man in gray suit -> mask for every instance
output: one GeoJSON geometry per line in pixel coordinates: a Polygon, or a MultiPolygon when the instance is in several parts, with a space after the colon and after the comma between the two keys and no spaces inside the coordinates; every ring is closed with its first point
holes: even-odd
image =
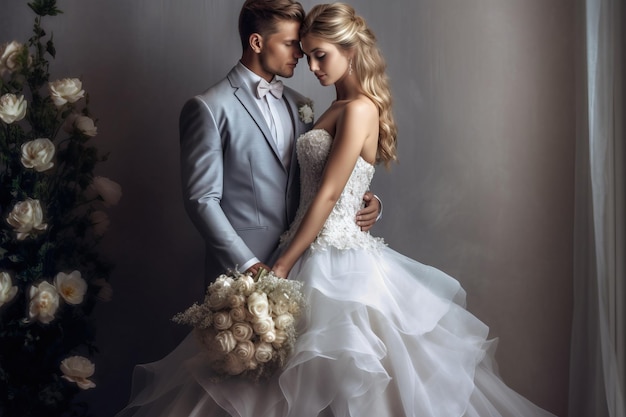
{"type": "MultiPolygon", "coordinates": [[[[239,29],[243,51],[241,59],[225,78],[203,93],[188,100],[181,111],[180,123],[181,171],[185,206],[192,221],[206,242],[205,278],[208,283],[230,268],[255,273],[262,267],[268,269],[282,233],[287,229],[295,214],[299,197],[299,169],[296,158],[294,142],[297,137],[311,128],[313,120],[304,110],[311,105],[310,100],[275,80],[276,76],[287,78],[292,76],[298,61],[303,56],[299,41],[299,28],[304,16],[302,5],[292,0],[246,0],[239,15],[239,29]]],[[[364,196],[367,205],[356,217],[366,231],[375,223],[380,207],[379,201],[369,193],[364,196]]]]}

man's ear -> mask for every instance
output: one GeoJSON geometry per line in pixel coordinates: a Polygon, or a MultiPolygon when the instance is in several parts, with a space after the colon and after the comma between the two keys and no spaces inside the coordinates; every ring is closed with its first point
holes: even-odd
{"type": "Polygon", "coordinates": [[[249,40],[249,44],[252,51],[256,53],[260,53],[263,47],[263,38],[260,34],[256,33],[254,33],[250,35],[249,40]]]}

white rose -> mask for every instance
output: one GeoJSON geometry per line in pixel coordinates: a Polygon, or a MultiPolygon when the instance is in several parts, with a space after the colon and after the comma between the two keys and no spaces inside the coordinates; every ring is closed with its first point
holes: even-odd
{"type": "Polygon", "coordinates": [[[257,292],[253,292],[248,298],[248,310],[254,317],[259,318],[263,318],[269,316],[269,305],[267,296],[265,293],[257,292]]]}
{"type": "Polygon", "coordinates": [[[234,283],[235,288],[237,291],[245,296],[249,296],[253,292],[255,285],[254,279],[249,275],[246,274],[239,277],[234,283]]]}
{"type": "Polygon", "coordinates": [[[207,299],[208,305],[214,310],[219,310],[224,308],[228,306],[228,299],[218,292],[217,292],[209,294],[207,299]]]}
{"type": "Polygon", "coordinates": [[[276,329],[275,334],[275,338],[273,342],[272,343],[273,346],[278,349],[279,348],[284,344],[287,339],[288,333],[284,330],[280,329],[276,329]]]}
{"type": "Polygon", "coordinates": [[[84,91],[82,88],[82,82],[76,78],[66,78],[61,80],[57,80],[49,83],[49,89],[50,95],[54,103],[58,108],[68,103],[73,103],[84,97],[84,91]]]}
{"type": "Polygon", "coordinates": [[[113,293],[113,289],[111,285],[107,280],[102,278],[99,278],[92,281],[94,285],[101,288],[96,296],[99,300],[104,302],[108,302],[112,300],[113,293]]]}
{"type": "Polygon", "coordinates": [[[86,116],[80,116],[74,121],[74,125],[77,130],[86,136],[93,137],[97,135],[97,128],[94,122],[90,117],[86,116]]]}
{"type": "Polygon", "coordinates": [[[268,362],[272,359],[274,350],[271,344],[264,342],[260,343],[256,345],[255,359],[260,363],[264,363],[268,362]]]}
{"type": "Polygon", "coordinates": [[[240,360],[238,356],[231,352],[224,358],[224,369],[228,374],[233,376],[238,375],[244,372],[246,368],[245,364],[240,360]]]}
{"type": "Polygon", "coordinates": [[[235,347],[237,343],[231,331],[228,330],[219,332],[215,337],[216,342],[217,341],[220,351],[226,354],[232,351],[235,347]]]}
{"type": "Polygon", "coordinates": [[[253,322],[253,329],[257,334],[262,335],[269,332],[274,330],[275,326],[273,321],[271,317],[267,316],[262,318],[255,318],[253,322]]]}
{"type": "Polygon", "coordinates": [[[30,319],[36,319],[45,324],[46,324],[52,321],[59,305],[59,295],[56,288],[48,282],[44,281],[37,286],[32,286],[30,289],[30,298],[29,315],[30,319]]]}
{"type": "Polygon", "coordinates": [[[312,107],[313,106],[308,104],[304,104],[299,107],[298,112],[301,120],[305,123],[310,123],[313,121],[314,117],[314,112],[312,107]]]}
{"type": "Polygon", "coordinates": [[[244,305],[246,300],[245,296],[240,294],[233,294],[228,297],[229,302],[229,307],[234,308],[240,307],[244,305]]]}
{"type": "Polygon", "coordinates": [[[16,294],[18,290],[18,287],[12,284],[12,280],[10,276],[7,272],[0,272],[0,306],[8,302],[13,299],[16,294]]]}
{"type": "Polygon", "coordinates": [[[274,319],[276,328],[281,329],[286,329],[294,324],[294,317],[290,314],[281,314],[274,319]]]}
{"type": "Polygon", "coordinates": [[[17,240],[24,240],[31,232],[42,231],[47,228],[47,224],[43,223],[43,215],[40,203],[38,200],[28,199],[27,200],[17,203],[7,218],[7,222],[14,228],[17,235],[17,240]]]}
{"type": "Polygon", "coordinates": [[[93,227],[93,231],[96,236],[100,236],[104,235],[110,224],[109,216],[105,212],[98,210],[91,212],[89,217],[93,227]]]}
{"type": "Polygon", "coordinates": [[[233,351],[234,354],[244,363],[254,358],[255,353],[255,349],[254,345],[250,340],[246,340],[238,343],[233,351]]]}
{"type": "Polygon", "coordinates": [[[34,169],[38,172],[46,171],[54,166],[52,160],[55,154],[55,146],[48,138],[40,138],[27,142],[22,145],[21,150],[22,152],[21,161],[24,167],[34,169]]]}
{"type": "Polygon", "coordinates": [[[54,284],[58,292],[67,303],[75,305],[82,303],[87,289],[87,283],[82,277],[80,271],[73,271],[69,275],[59,271],[54,280],[54,284]]]}
{"type": "Polygon", "coordinates": [[[104,201],[104,205],[108,207],[114,205],[118,203],[122,195],[121,186],[115,182],[105,177],[95,176],[89,188],[93,196],[94,193],[104,201]]]}
{"type": "Polygon", "coordinates": [[[265,333],[260,336],[261,341],[272,344],[276,340],[276,336],[275,329],[273,329],[265,333]]]}
{"type": "Polygon", "coordinates": [[[252,327],[247,323],[240,322],[242,323],[235,323],[231,330],[235,339],[239,342],[245,341],[251,339],[254,333],[252,327]]]}
{"type": "Polygon", "coordinates": [[[66,132],[71,133],[78,131],[86,136],[93,137],[97,135],[97,128],[93,119],[87,116],[83,115],[79,113],[70,113],[65,120],[63,127],[66,132]]]}
{"type": "Polygon", "coordinates": [[[24,95],[17,96],[14,94],[5,94],[0,97],[0,119],[8,124],[21,120],[25,117],[27,108],[27,103],[24,99],[24,95]]]}
{"type": "Polygon", "coordinates": [[[234,322],[242,322],[246,320],[247,314],[247,310],[242,306],[238,307],[236,307],[231,309],[229,314],[234,322]]]}
{"type": "Polygon", "coordinates": [[[61,377],[67,380],[76,383],[78,387],[84,390],[97,386],[87,378],[91,377],[94,373],[95,369],[95,365],[85,357],[79,356],[72,356],[65,359],[61,362],[60,368],[64,375],[61,377]]]}
{"type": "Polygon", "coordinates": [[[216,313],[213,317],[213,321],[214,327],[218,330],[226,330],[230,328],[233,324],[232,319],[229,313],[224,311],[221,311],[216,313]]]}
{"type": "MultiPolygon", "coordinates": [[[[15,41],[11,42],[3,45],[0,54],[0,77],[6,73],[12,73],[20,69],[19,59],[18,58],[24,49],[24,45],[15,41]]],[[[32,58],[29,55],[27,64],[28,66],[32,62],[32,58]]]]}

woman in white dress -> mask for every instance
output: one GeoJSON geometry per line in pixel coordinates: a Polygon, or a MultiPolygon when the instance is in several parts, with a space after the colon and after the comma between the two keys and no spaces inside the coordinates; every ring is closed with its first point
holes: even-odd
{"type": "Polygon", "coordinates": [[[391,97],[383,61],[371,31],[349,5],[338,3],[313,7],[301,28],[302,47],[311,68],[323,86],[335,86],[337,97],[328,110],[319,118],[313,130],[301,136],[296,143],[302,181],[300,207],[292,227],[282,236],[283,252],[272,268],[276,275],[303,282],[308,307],[299,324],[300,333],[286,366],[269,380],[257,383],[235,378],[217,381],[207,365],[206,352],[189,336],[174,352],[159,362],[139,367],[135,376],[133,400],[120,416],[168,416],[313,417],[317,416],[366,417],[425,417],[552,416],[506,386],[492,367],[494,344],[486,339],[489,328],[465,309],[465,294],[458,282],[443,272],[403,256],[386,246],[383,240],[360,230],[353,220],[374,173],[376,163],[391,163],[396,157],[396,128],[391,109],[391,97]]]}

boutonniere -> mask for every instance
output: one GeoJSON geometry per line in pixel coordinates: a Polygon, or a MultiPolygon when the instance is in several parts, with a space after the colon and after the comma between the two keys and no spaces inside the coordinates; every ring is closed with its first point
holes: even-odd
{"type": "Polygon", "coordinates": [[[313,122],[314,118],[313,102],[311,101],[307,101],[307,102],[300,104],[298,108],[298,112],[300,120],[305,123],[309,123],[313,122]]]}

